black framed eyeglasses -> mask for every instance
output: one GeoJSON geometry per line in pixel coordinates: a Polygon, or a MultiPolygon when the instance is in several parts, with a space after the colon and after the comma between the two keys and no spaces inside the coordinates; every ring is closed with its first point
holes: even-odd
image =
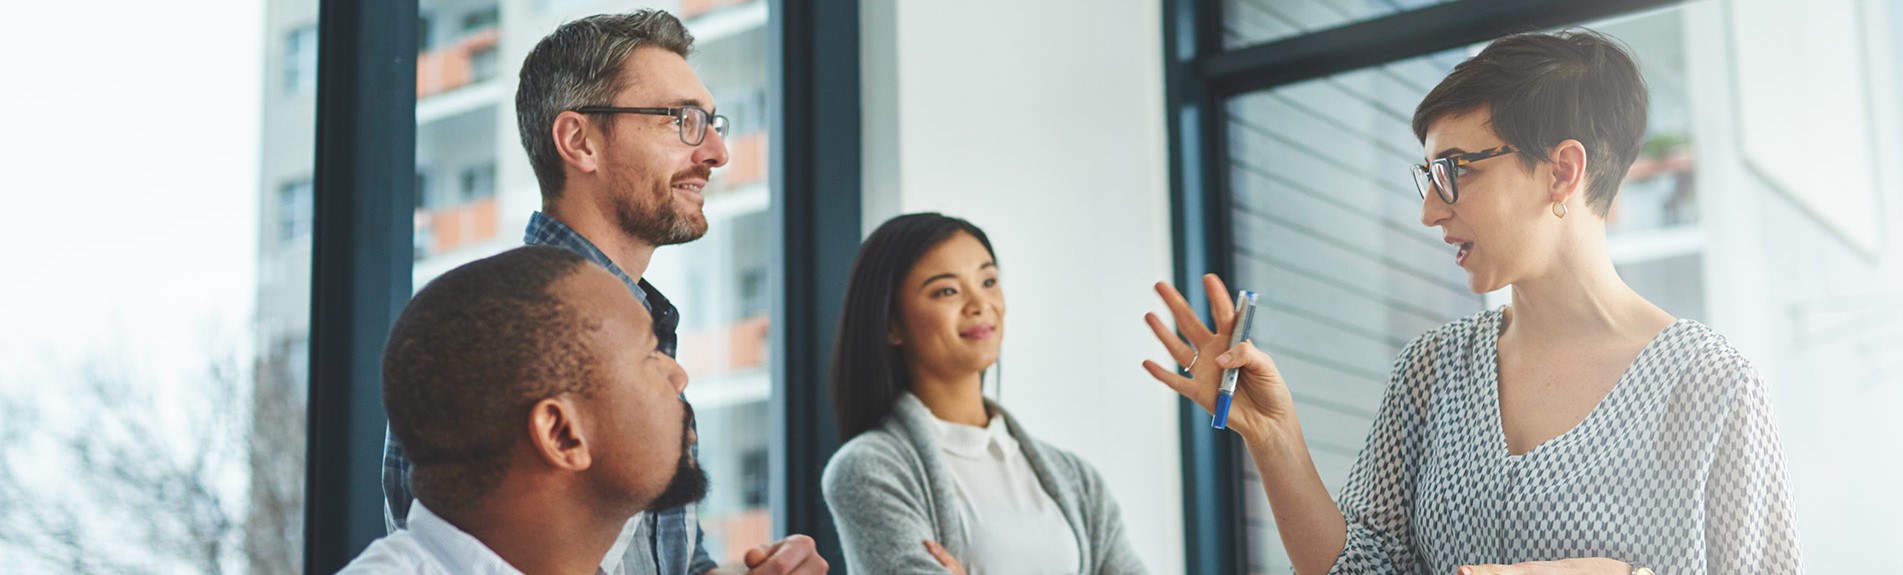
{"type": "Polygon", "coordinates": [[[1512,146],[1502,146],[1469,153],[1435,159],[1427,163],[1412,166],[1413,176],[1421,199],[1425,200],[1430,187],[1435,189],[1447,204],[1453,204],[1459,199],[1458,178],[1466,174],[1468,165],[1479,161],[1517,152],[1512,146]]]}
{"type": "Polygon", "coordinates": [[[698,146],[703,142],[708,127],[724,137],[727,132],[728,120],[725,116],[712,114],[697,106],[665,107],[630,107],[588,106],[572,110],[578,113],[591,114],[631,114],[669,116],[674,118],[674,124],[678,126],[680,141],[690,146],[698,146]]]}

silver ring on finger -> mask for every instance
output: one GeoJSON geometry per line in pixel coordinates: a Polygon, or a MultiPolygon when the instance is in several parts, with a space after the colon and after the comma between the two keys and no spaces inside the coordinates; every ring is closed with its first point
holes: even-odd
{"type": "Polygon", "coordinates": [[[1189,375],[1193,369],[1194,366],[1200,358],[1200,350],[1194,353],[1191,361],[1181,369],[1183,375],[1189,375]]]}

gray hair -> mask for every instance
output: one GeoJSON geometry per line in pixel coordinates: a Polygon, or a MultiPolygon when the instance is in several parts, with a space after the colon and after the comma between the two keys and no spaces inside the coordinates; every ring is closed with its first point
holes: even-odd
{"type": "MultiPolygon", "coordinates": [[[[516,97],[516,112],[521,139],[545,200],[558,198],[565,183],[563,163],[552,134],[553,122],[562,112],[590,105],[612,105],[612,97],[627,87],[620,73],[627,58],[640,46],[656,46],[686,57],[692,52],[693,39],[679,19],[665,11],[648,9],[622,14],[600,14],[565,23],[538,43],[522,63],[516,97]]],[[[610,130],[611,122],[597,122],[604,133],[610,130]]]]}

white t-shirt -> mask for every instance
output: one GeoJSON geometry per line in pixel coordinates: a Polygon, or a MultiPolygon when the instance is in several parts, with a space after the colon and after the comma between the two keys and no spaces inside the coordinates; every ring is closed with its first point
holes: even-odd
{"type": "Polygon", "coordinates": [[[1052,497],[1045,491],[1002,417],[993,416],[985,428],[934,420],[946,466],[950,470],[970,548],[968,558],[960,558],[971,575],[1043,575],[1076,573],[1081,563],[1076,535],[1052,497]]]}

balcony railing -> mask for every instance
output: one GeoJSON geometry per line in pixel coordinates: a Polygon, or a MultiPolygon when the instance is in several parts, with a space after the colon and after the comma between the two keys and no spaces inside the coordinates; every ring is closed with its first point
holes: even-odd
{"type": "Polygon", "coordinates": [[[469,32],[456,40],[419,54],[417,60],[417,98],[421,99],[482,81],[495,72],[494,65],[481,65],[480,58],[493,58],[499,39],[499,27],[492,26],[469,32]]]}
{"type": "Polygon", "coordinates": [[[416,256],[421,257],[444,253],[463,246],[495,238],[498,232],[498,209],[496,199],[492,196],[449,207],[417,210],[414,215],[416,256]]]}

